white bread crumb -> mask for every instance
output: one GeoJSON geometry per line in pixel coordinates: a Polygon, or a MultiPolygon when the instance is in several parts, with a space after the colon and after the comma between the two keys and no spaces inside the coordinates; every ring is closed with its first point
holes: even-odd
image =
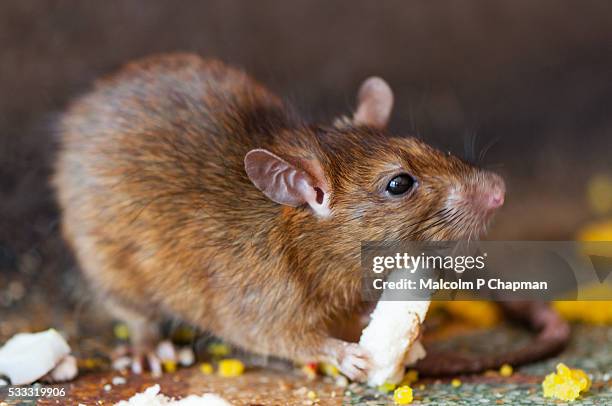
{"type": "Polygon", "coordinates": [[[44,376],[61,363],[61,368],[57,373],[58,378],[71,379],[77,374],[76,359],[67,358],[65,365],[62,361],[70,354],[70,347],[62,336],[54,328],[38,333],[23,333],[15,335],[0,348],[0,374],[7,376],[13,385],[30,384],[44,376]]]}
{"type": "Polygon", "coordinates": [[[113,406],[230,406],[232,404],[217,395],[208,393],[201,396],[191,395],[185,398],[179,400],[175,400],[160,393],[160,386],[157,384],[146,389],[144,392],[138,393],[133,396],[128,400],[124,400],[117,403],[113,406]]]}

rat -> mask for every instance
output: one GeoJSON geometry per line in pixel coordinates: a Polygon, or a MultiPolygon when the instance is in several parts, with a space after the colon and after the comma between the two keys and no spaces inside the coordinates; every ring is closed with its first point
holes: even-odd
{"type": "Polygon", "coordinates": [[[366,379],[369,355],[358,344],[336,337],[334,327],[367,309],[361,298],[360,241],[453,240],[476,238],[484,233],[494,212],[504,204],[505,186],[501,177],[434,148],[414,137],[391,135],[386,129],[393,105],[393,93],[383,78],[371,77],[360,86],[355,114],[332,125],[309,124],[292,107],[241,70],[191,54],[167,54],[140,59],[97,81],[89,92],[77,98],[58,121],[60,144],[53,181],[62,213],[62,231],[96,297],[130,329],[132,368],[137,373],[147,366],[154,372],[162,371],[156,347],[162,341],[157,323],[166,317],[183,320],[249,352],[301,362],[325,361],[335,365],[352,380],[366,379]]]}

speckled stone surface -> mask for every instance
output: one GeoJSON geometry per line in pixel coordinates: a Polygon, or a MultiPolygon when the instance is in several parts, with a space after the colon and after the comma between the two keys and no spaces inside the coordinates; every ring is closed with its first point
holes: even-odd
{"type": "MultiPolygon", "coordinates": [[[[458,377],[462,381],[460,387],[453,387],[449,381],[431,381],[425,380],[412,385],[414,390],[414,405],[562,405],[566,404],[577,405],[612,405],[612,327],[598,326],[574,325],[572,343],[564,352],[555,358],[518,368],[511,377],[505,378],[490,372],[481,375],[458,377]],[[542,394],[541,383],[545,375],[553,371],[558,362],[564,362],[570,367],[583,369],[588,373],[593,382],[591,390],[572,403],[544,398],[542,394]]],[[[510,340],[520,344],[524,337],[516,329],[499,328],[492,331],[462,335],[439,345],[445,348],[461,348],[462,350],[478,348],[485,351],[499,345],[507,345],[510,340]]],[[[352,387],[346,399],[347,404],[358,405],[392,405],[391,396],[384,396],[374,390],[360,387],[352,387]]]]}
{"type": "MultiPolygon", "coordinates": [[[[110,405],[156,383],[160,384],[164,393],[170,396],[181,397],[188,394],[217,393],[237,405],[393,405],[392,396],[361,385],[351,384],[347,387],[339,387],[328,377],[308,380],[296,369],[283,371],[267,368],[251,368],[245,375],[235,378],[224,378],[202,374],[196,367],[180,369],[175,373],[166,374],[160,378],[154,378],[149,375],[135,376],[125,372],[126,383],[121,385],[109,385],[117,373],[103,367],[93,371],[84,371],[78,379],[68,385],[70,396],[61,400],[53,399],[39,401],[39,405],[110,405]],[[308,397],[310,390],[316,394],[315,400],[308,397]]],[[[484,374],[458,377],[462,384],[456,388],[447,380],[424,379],[412,385],[414,392],[414,405],[562,405],[567,403],[542,398],[541,382],[546,374],[552,372],[558,362],[563,362],[572,367],[584,369],[591,376],[593,383],[592,389],[570,405],[612,405],[612,327],[575,325],[571,345],[558,357],[516,369],[513,375],[505,378],[492,371],[484,374]]],[[[438,343],[445,348],[455,348],[463,350],[493,348],[521,335],[521,331],[500,327],[492,331],[482,332],[468,332],[448,338],[448,342],[438,343]]]]}
{"type": "MultiPolygon", "coordinates": [[[[75,308],[64,302],[62,297],[43,290],[30,291],[17,305],[0,305],[0,343],[19,331],[39,331],[53,326],[67,336],[75,354],[82,361],[94,359],[101,361],[92,368],[82,367],[78,378],[67,385],[69,394],[67,398],[38,401],[39,405],[111,405],[157,383],[166,395],[177,397],[208,392],[218,393],[236,405],[393,405],[392,396],[355,383],[343,388],[328,377],[308,380],[299,369],[269,362],[265,367],[250,367],[244,375],[234,378],[224,378],[202,374],[197,367],[186,368],[155,378],[147,374],[136,376],[126,373],[121,374],[109,369],[107,356],[114,344],[112,324],[94,309],[83,307],[75,308]],[[125,378],[125,384],[113,385],[111,380],[119,375],[125,378]],[[310,390],[315,394],[314,398],[308,396],[310,390]]],[[[424,379],[412,385],[414,392],[414,405],[562,405],[567,403],[542,398],[541,382],[546,374],[553,372],[557,363],[562,362],[573,368],[584,369],[593,379],[592,389],[570,405],[612,405],[612,326],[574,325],[571,343],[563,353],[553,359],[517,368],[511,377],[502,377],[495,371],[478,375],[454,377],[461,380],[460,387],[452,387],[450,379],[438,380],[424,379]]],[[[431,328],[424,338],[432,348],[473,353],[488,353],[523,345],[530,337],[524,329],[502,325],[489,330],[475,330],[469,326],[441,324],[445,333],[432,334],[431,328]]],[[[196,352],[200,341],[195,342],[196,352]]]]}

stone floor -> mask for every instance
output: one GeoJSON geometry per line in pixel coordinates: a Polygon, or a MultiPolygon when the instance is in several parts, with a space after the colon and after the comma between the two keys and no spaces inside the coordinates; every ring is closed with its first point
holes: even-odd
{"type": "MultiPolygon", "coordinates": [[[[112,324],[87,306],[76,308],[58,298],[50,299],[47,293],[32,292],[30,298],[19,305],[3,309],[0,321],[0,343],[19,331],[35,331],[54,326],[66,335],[81,366],[78,378],[65,386],[68,394],[67,398],[38,400],[40,405],[111,405],[157,383],[165,395],[178,397],[209,392],[215,392],[237,405],[303,405],[316,403],[322,405],[381,405],[394,404],[390,395],[354,383],[346,387],[338,386],[331,377],[319,377],[311,381],[300,370],[277,361],[269,361],[268,367],[260,367],[262,360],[238,354],[249,367],[244,375],[232,378],[203,374],[197,365],[155,378],[149,375],[135,376],[110,370],[107,355],[115,343],[112,324]],[[112,384],[113,379],[120,376],[126,379],[124,384],[112,384]],[[311,390],[316,395],[314,402],[308,395],[311,390]]],[[[592,376],[593,384],[591,391],[571,404],[578,405],[612,405],[612,327],[581,325],[574,325],[572,343],[559,357],[516,369],[513,375],[505,378],[492,371],[480,375],[460,376],[461,386],[451,386],[450,379],[442,380],[423,379],[412,385],[414,392],[414,404],[453,405],[471,405],[492,404],[496,405],[563,404],[542,397],[541,383],[545,375],[553,371],[557,362],[564,362],[571,367],[583,369],[592,376]]],[[[477,329],[458,323],[449,333],[426,335],[426,342],[431,348],[450,349],[474,353],[487,353],[523,343],[529,338],[528,334],[520,328],[503,324],[490,329],[477,329]]],[[[205,347],[210,338],[195,339],[194,347],[200,360],[206,360],[205,347]]]]}

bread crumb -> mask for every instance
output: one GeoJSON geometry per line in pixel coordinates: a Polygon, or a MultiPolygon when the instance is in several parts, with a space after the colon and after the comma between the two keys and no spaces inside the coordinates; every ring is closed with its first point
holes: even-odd
{"type": "Polygon", "coordinates": [[[123,400],[115,404],[115,406],[196,406],[232,406],[229,402],[217,395],[208,393],[201,396],[191,395],[185,398],[178,400],[170,398],[160,393],[160,385],[155,385],[146,389],[144,392],[138,393],[133,396],[128,400],[123,400]]]}
{"type": "Polygon", "coordinates": [[[126,383],[127,382],[125,378],[120,376],[117,376],[113,377],[111,382],[112,382],[113,385],[122,385],[126,383]]]}

